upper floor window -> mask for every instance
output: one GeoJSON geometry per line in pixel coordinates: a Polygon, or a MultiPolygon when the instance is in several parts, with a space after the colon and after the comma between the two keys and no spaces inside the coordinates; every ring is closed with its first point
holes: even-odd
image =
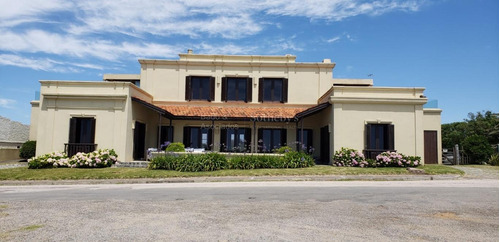
{"type": "Polygon", "coordinates": [[[251,102],[252,98],[252,78],[224,77],[222,80],[222,101],[240,101],[251,102]]]}
{"type": "Polygon", "coordinates": [[[259,102],[279,102],[284,103],[288,101],[288,79],[284,78],[259,78],[259,102]]]}
{"type": "Polygon", "coordinates": [[[394,150],[394,125],[390,124],[366,124],[366,148],[370,150],[379,150],[383,151],[394,150]]]}
{"type": "Polygon", "coordinates": [[[186,86],[185,99],[189,101],[192,100],[203,100],[212,101],[214,100],[215,84],[215,78],[208,76],[186,76],[186,86]]]}

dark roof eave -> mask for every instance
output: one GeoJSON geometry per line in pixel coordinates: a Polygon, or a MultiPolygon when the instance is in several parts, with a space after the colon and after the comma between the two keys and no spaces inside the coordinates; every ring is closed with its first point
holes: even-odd
{"type": "Polygon", "coordinates": [[[295,118],[300,119],[313,115],[325,109],[331,105],[329,102],[324,102],[326,103],[322,103],[308,109],[296,114],[295,117],[295,118]]]}
{"type": "Polygon", "coordinates": [[[174,119],[175,117],[176,116],[167,111],[152,104],[138,98],[132,97],[131,96],[132,101],[136,102],[166,117],[170,119],[174,119]]]}

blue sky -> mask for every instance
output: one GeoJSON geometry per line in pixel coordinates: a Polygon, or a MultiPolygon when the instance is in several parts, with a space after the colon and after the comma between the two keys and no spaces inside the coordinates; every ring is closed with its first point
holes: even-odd
{"type": "Polygon", "coordinates": [[[337,64],[334,70],[334,78],[373,78],[376,86],[426,87],[426,96],[430,99],[437,99],[442,110],[442,122],[447,123],[464,120],[469,112],[488,110],[498,112],[499,96],[499,6],[496,0],[378,1],[340,0],[287,0],[265,1],[253,0],[159,1],[129,0],[104,1],[98,0],[75,1],[53,0],[0,0],[0,84],[0,115],[26,124],[30,122],[30,102],[40,87],[39,80],[101,80],[104,73],[140,73],[138,58],[174,59],[188,49],[204,54],[297,55],[297,62],[318,62],[328,57],[337,64]]]}

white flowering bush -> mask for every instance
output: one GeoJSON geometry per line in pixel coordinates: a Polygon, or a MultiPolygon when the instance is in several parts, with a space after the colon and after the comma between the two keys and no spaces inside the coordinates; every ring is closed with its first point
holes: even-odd
{"type": "Polygon", "coordinates": [[[362,167],[367,167],[370,165],[369,164],[366,160],[364,154],[354,149],[346,148],[342,147],[340,151],[336,151],[333,157],[333,165],[339,166],[362,167]]]}
{"type": "Polygon", "coordinates": [[[420,157],[414,156],[406,156],[402,154],[395,152],[391,152],[387,151],[380,154],[376,156],[376,166],[389,167],[415,167],[419,165],[420,163],[420,157]]]}
{"type": "Polygon", "coordinates": [[[28,159],[28,168],[31,169],[36,169],[51,168],[55,166],[59,166],[59,164],[66,164],[68,159],[67,155],[65,153],[61,152],[54,152],[52,153],[43,155],[35,157],[28,159]]]}
{"type": "Polygon", "coordinates": [[[100,149],[100,150],[87,153],[83,153],[79,152],[70,158],[68,158],[66,154],[61,152],[55,152],[28,159],[28,168],[30,169],[55,168],[59,167],[82,168],[95,168],[108,167],[117,162],[117,155],[113,149],[100,149]]]}

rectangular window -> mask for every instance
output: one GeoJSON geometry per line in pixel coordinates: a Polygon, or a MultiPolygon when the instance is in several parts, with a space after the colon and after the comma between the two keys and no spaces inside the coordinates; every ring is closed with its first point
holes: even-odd
{"type": "Polygon", "coordinates": [[[95,133],[95,118],[77,118],[75,117],[70,119],[70,124],[69,143],[78,144],[92,144],[94,143],[95,133]]]}
{"type": "Polygon", "coordinates": [[[366,139],[367,145],[367,149],[372,150],[384,150],[382,151],[394,150],[394,125],[390,124],[366,124],[366,133],[367,137],[366,139]]]}
{"type": "Polygon", "coordinates": [[[161,126],[161,129],[157,131],[161,132],[160,133],[160,144],[164,144],[166,141],[173,142],[173,127],[171,126],[161,126]]]}
{"type": "Polygon", "coordinates": [[[221,101],[240,101],[251,102],[252,94],[252,79],[248,78],[224,77],[222,80],[222,94],[221,101]]]}
{"type": "Polygon", "coordinates": [[[258,148],[260,152],[274,152],[272,151],[279,148],[282,146],[286,145],[286,129],[259,129],[258,138],[258,148]]]}
{"type": "Polygon", "coordinates": [[[212,146],[212,129],[207,128],[195,127],[184,127],[184,142],[183,142],[186,148],[203,148],[206,150],[211,150],[212,146]]]}
{"type": "Polygon", "coordinates": [[[312,135],[313,131],[312,129],[298,129],[297,132],[297,141],[298,143],[297,150],[306,152],[307,153],[312,153],[313,151],[312,135]],[[302,135],[303,133],[303,137],[302,139],[302,135]]]}
{"type": "Polygon", "coordinates": [[[280,102],[284,103],[288,101],[287,99],[288,95],[288,79],[284,78],[259,78],[259,102],[280,102]]]}
{"type": "Polygon", "coordinates": [[[212,101],[214,100],[215,84],[215,78],[208,76],[186,76],[186,92],[185,99],[189,101],[192,100],[205,100],[212,101]]]}
{"type": "Polygon", "coordinates": [[[229,128],[225,129],[221,129],[221,137],[220,139],[221,145],[220,152],[250,152],[251,130],[250,128],[229,128]]]}

